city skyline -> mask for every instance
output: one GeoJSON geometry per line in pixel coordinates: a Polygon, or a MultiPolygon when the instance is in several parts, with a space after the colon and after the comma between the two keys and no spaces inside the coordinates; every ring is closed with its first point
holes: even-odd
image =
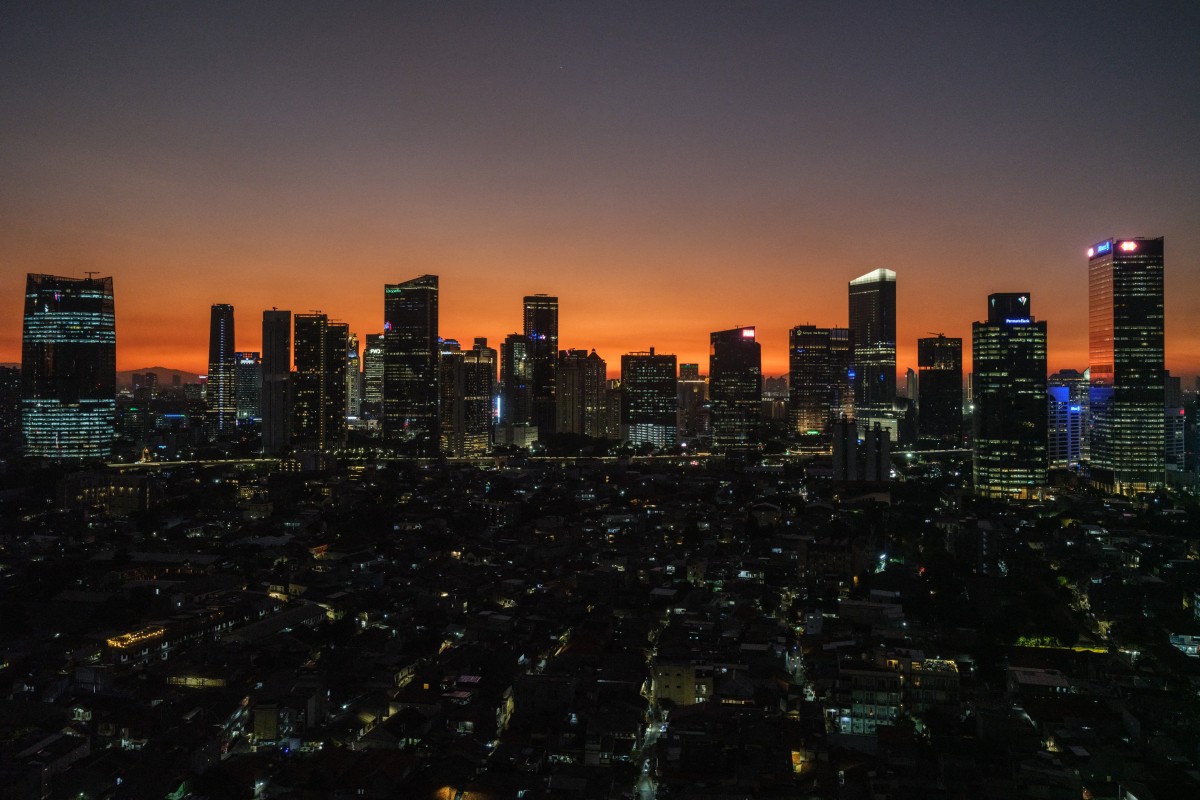
{"type": "MultiPolygon", "coordinates": [[[[531,6],[473,15],[448,7],[340,15],[330,7],[299,3],[284,24],[267,8],[85,9],[66,16],[41,7],[16,11],[0,36],[5,65],[0,94],[10,111],[0,128],[0,279],[16,287],[26,273],[112,275],[121,295],[117,359],[122,370],[158,365],[203,372],[207,308],[225,302],[255,314],[266,308],[319,309],[363,337],[381,330],[380,286],[425,273],[441,276],[443,335],[497,342],[517,328],[520,297],[541,292],[561,298],[560,348],[596,349],[614,367],[620,354],[654,348],[703,364],[708,331],[754,324],[768,376],[787,372],[787,332],[796,325],[844,326],[844,281],[882,267],[898,273],[897,368],[916,366],[916,340],[931,330],[966,338],[979,293],[1027,290],[1036,293],[1049,323],[1049,369],[1087,367],[1086,247],[1112,234],[1168,238],[1166,363],[1174,375],[1200,373],[1200,230],[1199,157],[1189,141],[1200,117],[1195,7],[1031,11],[997,4],[989,13],[866,4],[869,15],[763,3],[750,6],[639,9],[531,6]],[[1132,103],[1152,125],[1131,125],[1111,108],[1132,103]]],[[[20,360],[20,298],[14,290],[0,297],[0,363],[20,360]]]]}

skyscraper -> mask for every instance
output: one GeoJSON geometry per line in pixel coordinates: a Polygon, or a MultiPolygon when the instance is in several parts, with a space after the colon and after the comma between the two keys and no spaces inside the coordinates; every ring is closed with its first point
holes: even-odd
{"type": "Polygon", "coordinates": [[[604,433],[603,407],[604,403],[606,374],[606,362],[593,350],[572,349],[560,351],[556,370],[556,395],[557,417],[556,428],[559,433],[571,433],[600,438],[604,433]]]}
{"type": "Polygon", "coordinates": [[[1046,356],[1046,322],[1033,318],[1029,293],[990,294],[988,321],[973,323],[974,479],[976,493],[992,498],[1029,497],[1046,485],[1047,457],[1046,356]]]}
{"type": "Polygon", "coordinates": [[[507,336],[501,346],[500,359],[500,380],[501,384],[500,419],[505,426],[530,424],[532,417],[532,364],[528,339],[522,334],[513,333],[507,336]]]}
{"type": "Polygon", "coordinates": [[[262,333],[262,378],[260,406],[263,453],[277,454],[291,442],[291,419],[292,391],[291,378],[292,356],[292,320],[290,311],[273,309],[263,312],[262,333]]]}
{"type": "Polygon", "coordinates": [[[360,417],[362,401],[362,373],[360,363],[359,342],[356,334],[350,332],[347,343],[346,389],[347,403],[346,415],[349,419],[356,419],[360,417]]]}
{"type": "Polygon", "coordinates": [[[847,370],[846,355],[849,336],[846,329],[819,328],[810,324],[793,327],[789,333],[788,413],[790,431],[806,449],[823,449],[828,445],[831,423],[842,416],[847,370]]]}
{"type": "Polygon", "coordinates": [[[752,441],[759,421],[762,395],[761,346],[755,341],[755,327],[749,326],[710,333],[710,399],[713,448],[719,450],[747,444],[752,441]]]}
{"type": "Polygon", "coordinates": [[[309,313],[295,315],[295,380],[292,429],[293,439],[298,448],[308,450],[326,450],[338,448],[346,442],[346,371],[349,329],[346,323],[330,322],[325,314],[309,313]]]}
{"type": "Polygon", "coordinates": [[[536,426],[539,438],[544,438],[554,433],[556,425],[555,378],[558,349],[558,298],[542,294],[523,297],[524,334],[529,344],[529,355],[531,362],[532,422],[536,426]]]}
{"type": "Polygon", "coordinates": [[[861,419],[891,419],[896,392],[896,273],[887,269],[876,269],[849,282],[849,325],[852,336],[855,385],[856,415],[861,419]]]}
{"type": "Polygon", "coordinates": [[[1090,422],[1089,403],[1090,375],[1072,369],[1063,369],[1048,377],[1048,457],[1050,467],[1060,469],[1076,469],[1089,458],[1089,436],[1090,422]]]}
{"type": "Polygon", "coordinates": [[[116,387],[115,360],[116,346],[113,286],[111,277],[78,279],[30,273],[27,278],[24,312],[22,359],[22,430],[27,456],[56,459],[90,459],[111,457],[113,445],[116,387]]]}
{"type": "Polygon", "coordinates": [[[480,457],[492,452],[492,400],[496,375],[496,350],[487,346],[486,339],[477,339],[472,350],[461,350],[456,344],[443,350],[440,363],[442,400],[441,421],[441,449],[444,454],[454,457],[480,457]]]}
{"type": "Polygon", "coordinates": [[[678,405],[677,372],[677,357],[673,354],[657,354],[652,347],[648,352],[637,352],[621,355],[622,423],[625,438],[634,446],[648,444],[658,449],[672,448],[677,443],[678,405]]]}
{"type": "Polygon", "coordinates": [[[363,381],[362,379],[363,391],[361,412],[363,416],[373,420],[381,419],[382,410],[384,363],[384,334],[367,334],[363,349],[362,363],[363,381]]]}
{"type": "Polygon", "coordinates": [[[237,363],[235,351],[234,307],[229,304],[212,304],[210,314],[210,328],[208,374],[206,393],[206,419],[209,438],[217,439],[230,438],[235,434],[237,415],[237,402],[236,379],[237,363]]]}
{"type": "Polygon", "coordinates": [[[404,282],[385,286],[384,359],[383,405],[384,409],[384,437],[390,442],[410,447],[416,455],[436,456],[439,441],[438,426],[438,360],[440,347],[438,335],[438,276],[424,275],[404,282]]]}
{"type": "Polygon", "coordinates": [[[1127,495],[1161,485],[1165,479],[1164,438],[1164,239],[1154,238],[1109,238],[1088,249],[1089,301],[1089,341],[1091,380],[1090,405],[1092,438],[1090,454],[1092,481],[1112,491],[1127,495]]]}
{"type": "Polygon", "coordinates": [[[962,407],[963,392],[962,338],[938,336],[918,339],[918,439],[923,446],[941,449],[961,447],[963,442],[962,407]]]}
{"type": "Polygon", "coordinates": [[[236,417],[239,425],[251,424],[260,418],[260,412],[262,377],[262,363],[259,351],[235,352],[236,371],[235,377],[236,417]]]}
{"type": "Polygon", "coordinates": [[[678,413],[677,432],[680,440],[687,440],[705,435],[708,431],[707,403],[708,399],[708,380],[699,374],[699,365],[694,363],[684,363],[679,365],[679,374],[677,386],[678,398],[678,413]]]}

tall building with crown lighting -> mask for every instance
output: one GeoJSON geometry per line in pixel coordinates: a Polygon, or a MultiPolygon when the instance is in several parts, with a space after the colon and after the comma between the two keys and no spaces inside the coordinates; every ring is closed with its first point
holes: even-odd
{"type": "Polygon", "coordinates": [[[384,438],[391,443],[423,456],[436,456],[439,443],[439,397],[438,276],[424,275],[401,283],[386,285],[384,300],[384,345],[383,426],[384,438]]]}
{"type": "Polygon", "coordinates": [[[855,383],[856,416],[861,419],[892,419],[896,393],[896,321],[897,307],[896,272],[881,268],[863,275],[849,282],[849,325],[852,336],[855,383]]]}
{"type": "Polygon", "coordinates": [[[546,438],[555,432],[557,413],[555,394],[555,383],[558,349],[559,310],[557,297],[539,294],[524,296],[523,305],[524,334],[527,339],[531,370],[531,421],[536,428],[539,438],[546,438]]]}
{"type": "Polygon", "coordinates": [[[976,493],[991,498],[1033,497],[1045,487],[1047,478],[1047,421],[1046,322],[1033,318],[1029,293],[999,293],[988,296],[988,321],[973,323],[973,397],[974,403],[973,470],[976,493]]]}
{"type": "Polygon", "coordinates": [[[234,307],[229,304],[212,304],[210,314],[210,330],[207,386],[205,394],[206,408],[206,420],[209,437],[215,439],[231,438],[235,433],[237,417],[237,361],[235,348],[234,307]]]}
{"type": "Polygon", "coordinates": [[[28,274],[24,311],[21,377],[21,427],[27,457],[69,460],[108,458],[112,455],[116,406],[116,345],[113,285],[111,277],[78,279],[40,274],[28,274]]]}
{"type": "Polygon", "coordinates": [[[1164,431],[1165,362],[1164,357],[1164,238],[1109,238],[1088,249],[1091,447],[1089,452],[1092,481],[1114,493],[1131,494],[1160,486],[1165,482],[1164,431]]]}
{"type": "Polygon", "coordinates": [[[747,326],[711,333],[709,376],[712,441],[714,450],[722,450],[746,445],[752,442],[760,420],[762,393],[761,347],[755,338],[755,327],[747,326]]]}

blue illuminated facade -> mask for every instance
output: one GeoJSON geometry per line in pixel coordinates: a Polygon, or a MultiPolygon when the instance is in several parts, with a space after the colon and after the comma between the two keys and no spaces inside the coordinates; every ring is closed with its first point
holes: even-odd
{"type": "Polygon", "coordinates": [[[80,279],[30,273],[27,278],[24,314],[22,357],[22,427],[26,456],[59,460],[101,459],[111,457],[113,449],[116,387],[115,357],[116,347],[113,287],[111,277],[80,279]]]}

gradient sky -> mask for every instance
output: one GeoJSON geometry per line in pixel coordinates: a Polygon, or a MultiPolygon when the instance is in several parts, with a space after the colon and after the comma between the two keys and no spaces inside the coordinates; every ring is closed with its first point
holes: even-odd
{"type": "Polygon", "coordinates": [[[78,276],[91,269],[115,278],[119,369],[157,365],[205,372],[209,305],[235,305],[238,349],[259,350],[263,308],[320,309],[362,334],[382,330],[382,285],[430,272],[441,276],[441,335],[498,340],[521,327],[521,296],[542,291],[560,296],[560,346],[598,349],[615,373],[622,352],[653,347],[707,367],[708,331],[756,324],[767,374],[785,373],[787,328],[797,324],[846,325],[848,280],[882,266],[898,272],[899,370],[915,365],[915,339],[935,330],[967,340],[992,291],[1030,291],[1034,314],[1049,321],[1050,368],[1086,368],[1086,247],[1111,235],[1166,236],[1167,367],[1188,376],[1200,372],[1200,9],[1197,3],[612,3],[206,3],[5,3],[0,35],[0,361],[19,361],[24,277],[29,271],[78,276]]]}

